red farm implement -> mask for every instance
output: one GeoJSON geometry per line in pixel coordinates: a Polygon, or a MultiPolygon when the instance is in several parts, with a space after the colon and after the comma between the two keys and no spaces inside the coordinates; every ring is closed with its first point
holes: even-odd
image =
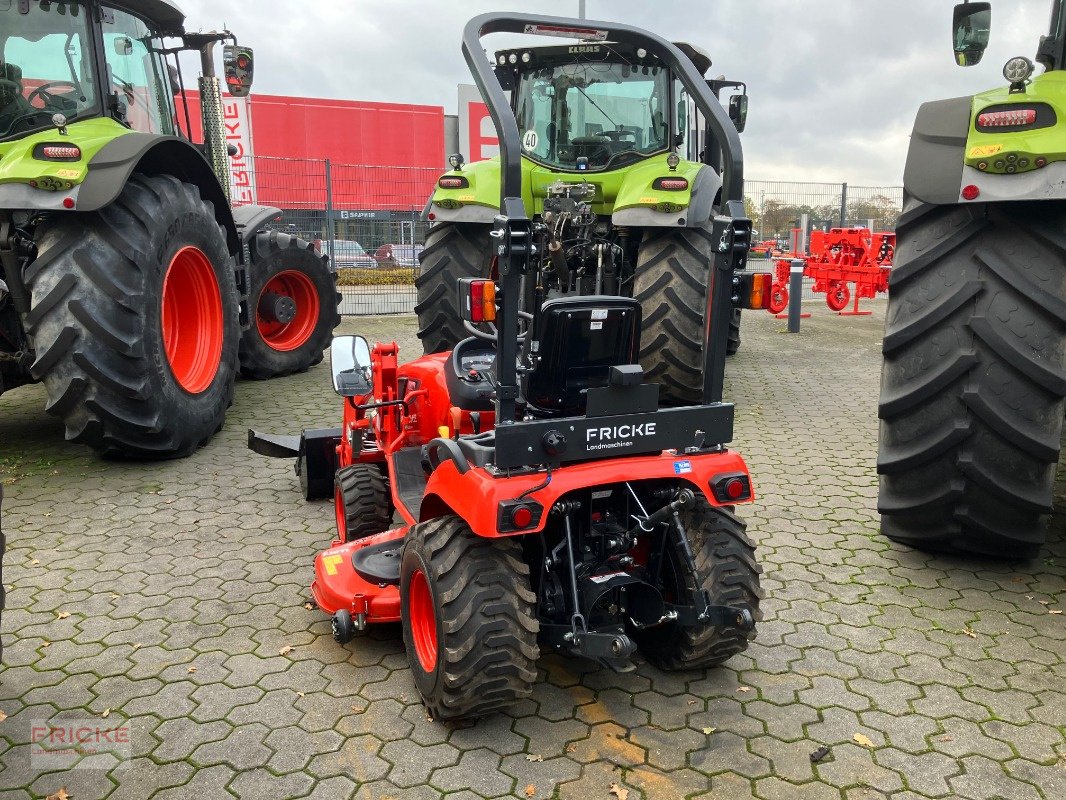
{"type": "Polygon", "coordinates": [[[775,314],[783,312],[787,308],[789,296],[788,292],[789,272],[792,260],[797,258],[805,260],[805,276],[814,279],[813,292],[825,294],[827,307],[842,315],[866,315],[871,312],[858,310],[860,298],[873,298],[876,294],[886,292],[895,248],[895,234],[886,232],[873,233],[867,228],[834,228],[827,232],[813,231],[810,238],[810,255],[790,255],[776,260],[774,285],[771,290],[770,311],[775,314]],[[854,295],[854,304],[850,311],[845,310],[854,295]]]}

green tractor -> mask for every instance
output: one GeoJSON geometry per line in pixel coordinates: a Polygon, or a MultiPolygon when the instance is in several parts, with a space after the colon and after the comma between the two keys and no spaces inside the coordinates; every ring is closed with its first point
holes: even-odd
{"type": "MultiPolygon", "coordinates": [[[[711,237],[711,219],[721,197],[721,148],[675,74],[655,55],[641,47],[604,41],[590,22],[589,30],[573,29],[575,44],[505,50],[495,54],[495,74],[511,96],[511,110],[522,134],[520,161],[524,202],[528,215],[551,230],[547,252],[538,255],[539,270],[525,279],[523,308],[538,308],[546,299],[569,294],[620,295],[639,299],[643,311],[641,361],[648,379],[660,384],[664,404],[691,405],[702,401],[704,327],[709,269],[717,244],[711,237]]],[[[426,354],[448,350],[478,329],[463,320],[454,288],[458,279],[495,276],[497,247],[490,234],[499,207],[501,166],[499,158],[468,164],[459,153],[448,158],[452,169],[441,177],[423,215],[431,225],[421,257],[421,271],[417,281],[419,332],[426,354]]],[[[731,95],[728,114],[739,132],[745,128],[747,93],[731,95]]],[[[704,76],[712,60],[695,46],[677,45],[704,76]]],[[[734,353],[739,345],[740,311],[733,310],[727,352],[734,353]]],[[[723,88],[744,88],[741,82],[707,80],[717,98],[723,88]]]]}
{"type": "Polygon", "coordinates": [[[236,374],[262,379],[300,371],[319,361],[338,321],[336,282],[327,260],[304,241],[268,228],[281,211],[251,204],[230,208],[229,154],[213,53],[223,43],[224,78],[231,95],[247,96],[254,71],[253,54],[229,33],[186,33],[183,13],[170,0],[0,0],[0,393],[30,382],[44,383],[49,412],[64,419],[67,437],[107,455],[135,458],[170,458],[188,455],[220,429],[232,398],[236,374]],[[177,56],[183,51],[199,52],[204,71],[199,81],[205,143],[193,144],[178,125],[192,129],[177,56]]]}
{"type": "MultiPolygon", "coordinates": [[[[1045,540],[1063,424],[1066,383],[1066,1],[1053,2],[1050,31],[1041,38],[1035,60],[1046,69],[1039,76],[1028,57],[1010,58],[1004,69],[1005,85],[977,95],[925,103],[918,112],[906,167],[904,209],[897,231],[896,265],[891,276],[880,403],[879,471],[882,532],[893,540],[924,549],[1012,559],[1035,557],[1045,540]]],[[[954,16],[954,49],[959,66],[977,64],[988,43],[992,4],[975,2],[956,5],[954,16]]]]}

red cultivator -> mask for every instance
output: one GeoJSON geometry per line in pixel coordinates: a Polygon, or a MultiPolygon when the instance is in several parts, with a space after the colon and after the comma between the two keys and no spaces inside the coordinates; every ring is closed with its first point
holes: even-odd
{"type": "Polygon", "coordinates": [[[826,294],[827,307],[842,315],[865,315],[871,312],[859,310],[859,299],[872,298],[878,293],[887,292],[889,275],[895,248],[895,234],[884,232],[873,233],[867,228],[833,228],[829,232],[815,231],[811,234],[810,255],[792,255],[776,260],[775,282],[771,290],[770,312],[782,313],[787,308],[789,296],[788,292],[789,272],[792,259],[800,258],[806,261],[805,276],[814,279],[813,292],[826,294]],[[849,284],[855,284],[853,309],[845,311],[853,296],[849,284]]]}

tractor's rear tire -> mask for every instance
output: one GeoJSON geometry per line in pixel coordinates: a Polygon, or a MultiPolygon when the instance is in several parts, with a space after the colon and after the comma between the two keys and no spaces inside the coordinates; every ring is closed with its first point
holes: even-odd
{"type": "Polygon", "coordinates": [[[338,470],[335,476],[335,491],[334,496],[338,538],[345,542],[355,541],[388,530],[392,521],[391,505],[386,483],[377,465],[357,463],[338,470]]]}
{"type": "Polygon", "coordinates": [[[425,355],[450,350],[460,341],[468,337],[457,306],[458,280],[462,278],[488,277],[492,260],[488,225],[467,223],[438,223],[431,228],[426,238],[425,246],[419,256],[421,268],[416,280],[417,303],[415,307],[419,326],[417,334],[422,341],[425,355]]]}
{"type": "Polygon", "coordinates": [[[511,539],[478,538],[459,517],[450,516],[415,525],[408,532],[402,557],[400,593],[403,634],[414,681],[431,715],[438,720],[472,719],[509,707],[530,694],[536,675],[538,624],[534,616],[535,596],[530,589],[529,567],[522,559],[521,544],[511,539]]]}
{"type": "Polygon", "coordinates": [[[340,321],[338,307],[341,298],[326,256],[317,255],[312,244],[296,237],[274,231],[260,231],[250,244],[251,260],[248,273],[251,324],[241,337],[239,352],[241,373],[251,379],[265,379],[302,372],[322,361],[324,350],[329,346],[333,331],[340,321]],[[278,315],[278,303],[288,304],[288,314],[278,315]]]}
{"type": "Polygon", "coordinates": [[[169,176],[133,175],[116,201],[98,212],[53,215],[37,229],[38,256],[25,271],[33,305],[24,322],[37,354],[30,372],[46,386],[49,412],[64,419],[67,440],[83,443],[106,455],[143,459],[175,458],[189,455],[220,429],[232,399],[240,332],[233,258],[210,204],[202,199],[196,187],[169,176]]]}
{"type": "Polygon", "coordinates": [[[727,345],[726,356],[734,356],[739,350],[741,345],[741,309],[734,309],[730,320],[729,329],[729,336],[727,345]]]}
{"type": "Polygon", "coordinates": [[[701,228],[648,229],[640,247],[634,285],[634,296],[641,304],[643,313],[640,358],[648,380],[660,384],[660,399],[663,404],[675,406],[697,404],[702,401],[704,352],[704,314],[710,266],[715,253],[709,224],[701,228]]]}
{"type": "Polygon", "coordinates": [[[908,197],[899,225],[897,259],[890,281],[881,390],[878,470],[881,476],[878,508],[882,515],[882,531],[889,539],[923,549],[1011,559],[1035,557],[1044,541],[1060,446],[1066,389],[1066,212],[1061,204],[1047,202],[930,206],[908,197]]]}
{"type": "MultiPolygon", "coordinates": [[[[696,505],[681,516],[695,560],[701,588],[707,590],[712,605],[729,605],[748,609],[756,621],[761,620],[760,602],[764,594],[760,586],[761,567],[757,563],[754,543],[746,536],[744,523],[729,511],[711,506],[702,496],[697,496],[696,505]]],[[[716,627],[705,625],[685,628],[675,623],[666,623],[657,627],[631,632],[643,656],[654,665],[665,670],[688,670],[712,667],[745,650],[755,635],[755,630],[746,631],[733,627],[716,627]]],[[[668,547],[662,568],[664,595],[673,602],[690,602],[694,588],[692,578],[682,567],[682,558],[676,546],[668,547]]]]}

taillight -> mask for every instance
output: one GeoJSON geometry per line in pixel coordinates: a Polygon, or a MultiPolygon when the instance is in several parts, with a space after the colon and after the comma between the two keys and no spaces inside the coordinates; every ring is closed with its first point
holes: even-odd
{"type": "Polygon", "coordinates": [[[76,145],[66,144],[41,144],[36,147],[34,151],[35,158],[42,160],[62,161],[67,162],[80,160],[82,155],[80,148],[76,145]]]}
{"type": "Polygon", "coordinates": [[[980,188],[971,184],[964,187],[961,194],[963,199],[969,201],[976,200],[980,195],[980,188]]]}
{"type": "Polygon", "coordinates": [[[686,178],[661,177],[654,180],[652,185],[654,189],[668,191],[682,191],[688,189],[689,184],[686,178]]]}
{"type": "Polygon", "coordinates": [[[773,274],[768,272],[758,273],[739,273],[734,279],[734,291],[733,302],[736,307],[747,309],[767,309],[770,305],[771,288],[773,283],[773,274]]]}
{"type": "Polygon", "coordinates": [[[713,494],[718,502],[728,504],[750,500],[752,496],[751,486],[749,477],[742,473],[715,476],[710,483],[713,494]]]}
{"type": "Polygon", "coordinates": [[[977,123],[978,128],[991,128],[1025,126],[1035,124],[1037,116],[1037,110],[1029,108],[1019,108],[1017,109],[1003,110],[980,113],[977,123]]]}
{"type": "Polygon", "coordinates": [[[438,184],[439,187],[445,189],[460,189],[469,187],[469,182],[465,177],[455,176],[444,176],[439,179],[438,184]]]}
{"type": "Polygon", "coordinates": [[[459,281],[460,302],[464,319],[476,323],[496,321],[496,288],[493,281],[481,279],[463,279],[459,281]]]}
{"type": "Polygon", "coordinates": [[[543,506],[534,501],[522,500],[508,500],[500,503],[498,507],[497,520],[497,527],[500,532],[514,532],[536,527],[539,523],[543,514],[543,506]]]}

